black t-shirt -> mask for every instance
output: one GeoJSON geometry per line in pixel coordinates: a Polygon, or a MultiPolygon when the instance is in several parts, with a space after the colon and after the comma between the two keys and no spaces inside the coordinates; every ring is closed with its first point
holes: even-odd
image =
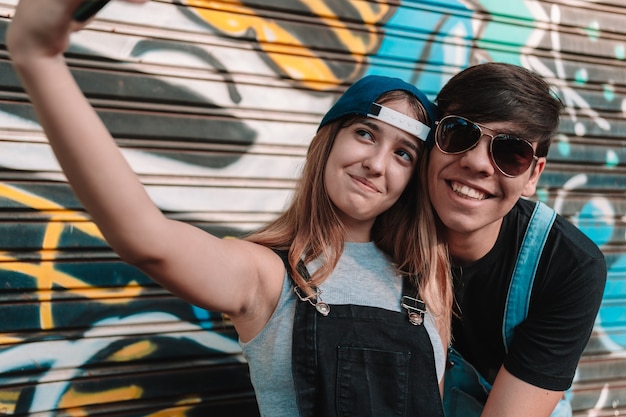
{"type": "Polygon", "coordinates": [[[550,232],[540,260],[533,285],[527,319],[516,327],[509,351],[505,353],[502,330],[505,301],[516,259],[535,203],[521,199],[505,217],[495,245],[489,253],[471,265],[453,268],[456,300],[455,310],[460,316],[453,319],[453,345],[492,384],[502,363],[511,374],[528,383],[545,389],[558,391],[568,389],[571,385],[578,362],[590,336],[603,295],[607,272],[604,256],[597,246],[578,229],[558,214],[550,232]]]}

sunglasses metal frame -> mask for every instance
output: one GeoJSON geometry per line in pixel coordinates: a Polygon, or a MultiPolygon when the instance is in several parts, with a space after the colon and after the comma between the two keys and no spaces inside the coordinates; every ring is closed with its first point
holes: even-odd
{"type": "Polygon", "coordinates": [[[449,155],[458,155],[469,151],[477,146],[483,136],[486,136],[490,138],[489,154],[490,158],[494,165],[504,176],[512,178],[520,176],[530,168],[533,162],[538,160],[539,158],[535,153],[535,151],[531,143],[524,139],[511,135],[499,133],[493,135],[485,133],[483,129],[493,130],[488,127],[470,120],[466,117],[455,115],[449,115],[444,117],[440,120],[435,122],[436,127],[435,138],[435,143],[438,149],[443,153],[449,155]],[[520,141],[529,146],[533,153],[532,158],[529,162],[527,167],[523,171],[516,175],[512,175],[506,172],[499,166],[494,157],[493,152],[493,144],[496,137],[502,137],[504,136],[508,138],[503,140],[515,140],[520,141]],[[461,119],[478,128],[480,135],[472,145],[463,150],[455,152],[451,152],[443,150],[439,142],[440,135],[442,134],[440,128],[442,122],[451,118],[461,119]]]}

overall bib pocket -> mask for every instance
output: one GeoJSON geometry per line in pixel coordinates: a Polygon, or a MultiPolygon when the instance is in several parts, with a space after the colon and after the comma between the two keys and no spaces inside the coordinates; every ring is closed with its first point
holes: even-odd
{"type": "Polygon", "coordinates": [[[353,347],[338,346],[337,392],[337,409],[339,417],[357,416],[404,416],[406,412],[409,384],[408,385],[409,374],[410,352],[395,352],[353,347]]]}

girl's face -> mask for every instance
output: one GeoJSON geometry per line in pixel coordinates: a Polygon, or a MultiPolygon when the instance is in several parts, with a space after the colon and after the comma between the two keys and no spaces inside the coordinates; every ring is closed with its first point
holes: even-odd
{"type": "MultiPolygon", "coordinates": [[[[415,171],[416,162],[419,154],[420,139],[384,122],[372,118],[362,117],[351,125],[340,130],[336,138],[327,162],[324,175],[326,190],[331,200],[338,209],[340,217],[348,233],[347,239],[353,241],[369,241],[371,228],[377,216],[392,206],[401,195],[415,171]]],[[[387,102],[384,106],[413,117],[413,113],[406,100],[387,102]]]]}

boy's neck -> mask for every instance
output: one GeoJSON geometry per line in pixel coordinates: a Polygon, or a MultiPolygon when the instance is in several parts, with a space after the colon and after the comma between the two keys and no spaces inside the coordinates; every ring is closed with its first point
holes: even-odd
{"type": "Polygon", "coordinates": [[[491,225],[484,227],[477,231],[469,232],[460,232],[449,230],[446,231],[446,240],[448,243],[448,248],[451,259],[453,265],[460,266],[466,266],[477,261],[486,255],[494,246],[498,237],[502,223],[502,218],[500,221],[491,225]]]}

